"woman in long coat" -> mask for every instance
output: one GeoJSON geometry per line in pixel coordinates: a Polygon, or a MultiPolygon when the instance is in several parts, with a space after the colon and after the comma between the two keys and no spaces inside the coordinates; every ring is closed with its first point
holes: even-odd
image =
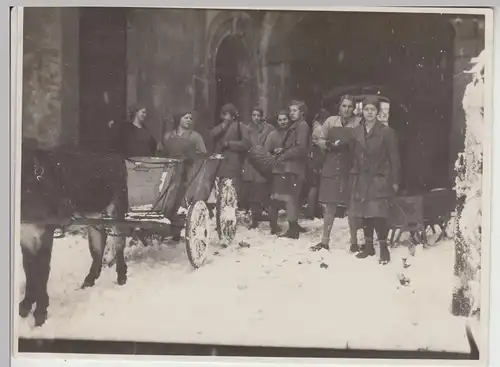
{"type": "MultiPolygon", "coordinates": [[[[283,151],[283,142],[284,138],[287,133],[290,120],[288,113],[288,111],[283,110],[278,112],[276,117],[277,121],[277,129],[271,132],[267,138],[264,146],[265,150],[276,156],[277,156],[283,151]]],[[[269,210],[269,215],[271,234],[277,234],[281,230],[278,224],[278,215],[280,207],[280,201],[276,199],[276,194],[272,189],[271,200],[269,210]]],[[[273,167],[273,177],[281,175],[284,173],[284,165],[280,164],[273,167]]],[[[274,181],[279,179],[276,178],[274,181]]]]}
{"type": "Polygon", "coordinates": [[[309,125],[304,119],[306,112],[306,105],[300,101],[292,101],[289,106],[289,114],[291,122],[283,139],[281,145],[281,150],[278,151],[278,158],[273,170],[273,197],[286,203],[287,218],[289,223],[289,229],[280,237],[298,239],[301,231],[298,221],[300,206],[300,198],[305,177],[309,151],[311,143],[311,137],[309,125]]]}
{"type": "MultiPolygon", "coordinates": [[[[330,236],[336,214],[340,207],[348,207],[350,196],[350,178],[349,174],[352,162],[352,153],[349,148],[353,141],[352,128],[358,126],[361,119],[353,114],[355,106],[355,100],[353,96],[345,95],[340,98],[339,105],[339,115],[329,117],[323,125],[321,130],[316,130],[313,136],[313,140],[326,154],[321,173],[321,179],[319,195],[319,202],[325,205],[325,210],[323,230],[323,234],[321,242],[311,248],[312,251],[317,251],[321,249],[329,249],[330,236]]],[[[348,209],[348,215],[351,239],[351,243],[350,252],[358,252],[357,235],[358,228],[356,220],[348,209]]]]}
{"type": "Polygon", "coordinates": [[[377,115],[380,110],[380,103],[378,97],[366,97],[363,101],[363,118],[359,126],[354,128],[353,155],[353,166],[351,171],[354,181],[350,209],[355,217],[362,218],[365,243],[362,251],[356,255],[359,259],[375,255],[373,240],[374,231],[376,231],[380,249],[380,264],[387,264],[390,260],[390,255],[387,244],[388,226],[387,220],[390,203],[399,187],[400,177],[400,160],[396,135],[390,127],[384,125],[377,119],[377,115]]]}
{"type": "Polygon", "coordinates": [[[230,179],[235,187],[238,197],[241,193],[242,175],[242,170],[246,155],[246,152],[250,149],[251,145],[248,135],[248,129],[246,125],[238,121],[238,111],[234,105],[229,103],[224,105],[221,109],[221,123],[213,128],[210,132],[210,136],[213,140],[215,148],[214,149],[215,153],[223,154],[224,158],[219,168],[218,175],[222,180],[230,179]]]}
{"type": "MultiPolygon", "coordinates": [[[[245,192],[250,205],[250,209],[252,214],[252,223],[249,229],[254,229],[258,227],[263,208],[268,205],[269,197],[269,185],[266,179],[259,174],[246,159],[243,170],[243,183],[247,189],[245,192]]],[[[252,112],[252,122],[249,126],[248,132],[250,141],[252,146],[264,146],[270,134],[275,128],[263,119],[263,110],[259,107],[255,107],[252,112]]]]}
{"type": "Polygon", "coordinates": [[[330,114],[326,109],[320,109],[313,120],[312,129],[312,145],[309,157],[307,176],[307,190],[308,194],[307,205],[307,215],[309,219],[313,219],[316,217],[322,217],[322,213],[318,201],[319,188],[321,180],[321,170],[322,170],[325,158],[325,150],[318,145],[318,139],[323,136],[323,126],[330,114]]]}

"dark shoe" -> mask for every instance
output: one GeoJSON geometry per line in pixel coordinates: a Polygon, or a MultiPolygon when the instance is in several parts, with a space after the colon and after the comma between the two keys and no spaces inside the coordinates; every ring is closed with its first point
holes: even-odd
{"type": "Polygon", "coordinates": [[[297,239],[298,239],[300,234],[299,228],[297,223],[295,222],[289,222],[289,227],[287,231],[283,234],[278,237],[286,238],[297,239]]]}
{"type": "Polygon", "coordinates": [[[320,251],[322,249],[329,250],[329,245],[324,244],[321,242],[316,245],[311,247],[310,246],[310,251],[317,252],[315,251],[320,251]]]}
{"type": "Polygon", "coordinates": [[[387,246],[387,242],[385,241],[380,241],[380,257],[379,262],[381,265],[385,265],[389,263],[390,261],[390,253],[387,246]]]}
{"type": "Polygon", "coordinates": [[[250,231],[251,230],[255,229],[259,227],[259,221],[253,220],[252,221],[252,222],[250,226],[249,227],[250,231]]]}
{"type": "Polygon", "coordinates": [[[279,225],[275,224],[277,225],[271,225],[271,235],[275,235],[279,233],[279,231],[280,233],[282,229],[279,225]]]}
{"type": "Polygon", "coordinates": [[[375,254],[375,250],[373,246],[373,242],[367,242],[363,247],[362,251],[357,254],[356,257],[360,259],[362,259],[366,258],[370,256],[374,256],[375,254]]]}
{"type": "Polygon", "coordinates": [[[350,252],[355,253],[360,251],[360,249],[358,245],[359,244],[351,244],[350,248],[350,252]]]}

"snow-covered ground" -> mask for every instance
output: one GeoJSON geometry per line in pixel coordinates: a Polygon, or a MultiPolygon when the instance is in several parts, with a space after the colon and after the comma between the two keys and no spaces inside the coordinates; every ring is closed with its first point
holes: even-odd
{"type": "MultiPolygon", "coordinates": [[[[80,234],[55,240],[49,289],[51,301],[48,322],[41,328],[32,328],[33,320],[17,318],[19,337],[202,343],[304,347],[386,349],[469,352],[463,320],[450,314],[453,274],[453,242],[448,240],[428,249],[419,249],[414,257],[409,256],[407,247],[392,248],[392,262],[386,266],[379,265],[377,257],[360,260],[348,252],[348,232],[346,219],[336,219],[332,233],[333,250],[314,253],[307,248],[319,241],[322,221],[300,221],[310,231],[297,241],[281,239],[270,235],[268,223],[262,223],[259,230],[250,231],[239,225],[234,247],[219,248],[214,239],[207,262],[201,269],[193,270],[188,261],[183,242],[128,250],[129,277],[126,286],[117,286],[115,268],[105,268],[95,287],[83,290],[78,289],[88,271],[91,261],[86,241],[80,234]],[[403,271],[410,282],[407,287],[400,284],[403,257],[412,265],[403,271]],[[250,247],[237,246],[240,241],[245,241],[250,247]]],[[[20,270],[19,293],[24,290],[24,274],[20,270]]]]}

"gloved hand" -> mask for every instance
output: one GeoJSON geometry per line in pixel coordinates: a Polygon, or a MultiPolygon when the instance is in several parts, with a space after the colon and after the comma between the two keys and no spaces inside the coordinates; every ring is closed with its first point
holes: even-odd
{"type": "Polygon", "coordinates": [[[330,151],[339,146],[340,145],[340,141],[338,140],[334,141],[336,142],[327,141],[325,142],[326,148],[330,151]]]}

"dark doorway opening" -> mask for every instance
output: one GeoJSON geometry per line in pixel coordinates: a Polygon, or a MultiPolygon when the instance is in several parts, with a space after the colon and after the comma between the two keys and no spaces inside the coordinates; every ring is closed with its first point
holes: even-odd
{"type": "Polygon", "coordinates": [[[217,125],[220,119],[220,110],[223,105],[227,103],[233,103],[238,109],[240,113],[240,119],[245,119],[249,118],[254,102],[254,97],[255,93],[251,67],[250,62],[250,55],[242,39],[236,36],[228,36],[223,39],[218,49],[215,62],[216,98],[215,102],[214,120],[217,125]]]}
{"type": "Polygon", "coordinates": [[[111,150],[113,136],[108,126],[110,119],[121,124],[126,118],[126,9],[114,8],[80,8],[80,41],[79,45],[80,59],[80,139],[79,144],[84,147],[95,151],[104,152],[111,150]]]}
{"type": "MultiPolygon", "coordinates": [[[[407,121],[395,121],[392,115],[389,123],[398,130],[404,168],[413,167],[403,172],[403,183],[412,191],[449,186],[449,135],[451,127],[453,100],[453,81],[454,31],[447,16],[426,14],[322,13],[312,13],[304,18],[290,33],[291,72],[290,89],[291,97],[304,99],[309,108],[309,121],[321,106],[323,96],[336,87],[352,85],[376,85],[385,87],[407,111],[404,116],[397,116],[407,121]]],[[[336,114],[337,110],[331,110],[331,114],[336,114]]]]}

